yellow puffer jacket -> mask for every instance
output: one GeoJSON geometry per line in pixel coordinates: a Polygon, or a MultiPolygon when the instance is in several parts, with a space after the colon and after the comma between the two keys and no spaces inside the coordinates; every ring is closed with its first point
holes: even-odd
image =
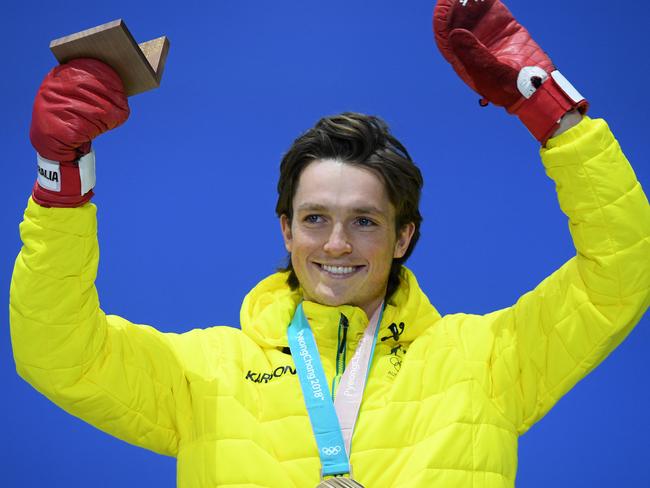
{"type": "MultiPolygon", "coordinates": [[[[518,437],[545,414],[556,401],[615,348],[645,312],[650,300],[650,206],[635,176],[604,121],[586,119],[575,128],[551,141],[541,154],[548,173],[556,181],[562,208],[568,216],[578,255],[511,307],[483,316],[459,314],[441,318],[407,269],[402,273],[403,282],[386,309],[352,447],[351,460],[356,478],[367,487],[513,487],[516,473],[518,437]]],[[[94,285],[98,259],[94,205],[71,209],[43,209],[30,200],[21,229],[24,246],[16,263],[11,289],[11,332],[18,373],[65,410],[128,442],[178,458],[178,485],[183,488],[228,486],[312,488],[319,482],[319,458],[288,346],[286,330],[300,296],[287,288],[283,273],[263,280],[245,299],[241,313],[241,329],[218,327],[169,335],[101,311],[94,285]]],[[[304,309],[313,328],[328,380],[334,376],[340,313],[349,317],[348,361],[368,320],[362,310],[348,306],[334,308],[307,302],[304,309]]]]}

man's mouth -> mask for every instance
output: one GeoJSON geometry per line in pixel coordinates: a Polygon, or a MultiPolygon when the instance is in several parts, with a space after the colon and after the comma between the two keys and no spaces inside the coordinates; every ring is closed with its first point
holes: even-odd
{"type": "Polygon", "coordinates": [[[331,275],[338,277],[346,277],[351,275],[359,270],[364,266],[342,266],[330,265],[318,263],[318,266],[324,271],[331,275]]]}

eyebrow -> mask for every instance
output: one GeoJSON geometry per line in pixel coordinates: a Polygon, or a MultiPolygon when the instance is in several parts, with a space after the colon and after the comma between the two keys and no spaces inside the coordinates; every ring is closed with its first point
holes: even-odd
{"type": "MultiPolygon", "coordinates": [[[[352,213],[361,214],[368,214],[383,215],[385,212],[378,208],[372,205],[365,205],[352,208],[352,213]]],[[[320,204],[307,202],[298,206],[297,211],[324,211],[329,210],[327,206],[320,204]]]]}

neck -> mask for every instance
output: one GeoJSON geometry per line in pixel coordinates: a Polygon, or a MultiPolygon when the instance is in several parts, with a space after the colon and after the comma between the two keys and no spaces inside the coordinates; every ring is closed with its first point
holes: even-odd
{"type": "Polygon", "coordinates": [[[375,312],[381,305],[385,297],[381,296],[380,297],[364,305],[360,305],[359,307],[364,310],[364,311],[369,321],[375,312]]]}

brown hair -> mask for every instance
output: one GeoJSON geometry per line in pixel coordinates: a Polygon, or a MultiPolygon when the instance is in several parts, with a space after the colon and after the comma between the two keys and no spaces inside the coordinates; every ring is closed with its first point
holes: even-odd
{"type": "MultiPolygon", "coordinates": [[[[396,211],[395,233],[411,222],[416,226],[409,246],[404,256],[393,260],[389,276],[386,297],[390,297],[399,285],[399,278],[401,266],[411,254],[419,238],[422,217],[419,211],[419,202],[423,181],[421,173],[405,148],[390,132],[388,125],[380,117],[350,112],[320,119],[315,126],[297,138],[282,159],[280,170],[280,176],[277,187],[278,195],[276,210],[278,217],[286,215],[290,222],[293,216],[293,201],[301,173],[311,162],[321,159],[333,159],[370,169],[383,180],[390,200],[396,211]]],[[[300,285],[289,256],[288,265],[282,270],[290,272],[287,282],[294,290],[300,285]]]]}

